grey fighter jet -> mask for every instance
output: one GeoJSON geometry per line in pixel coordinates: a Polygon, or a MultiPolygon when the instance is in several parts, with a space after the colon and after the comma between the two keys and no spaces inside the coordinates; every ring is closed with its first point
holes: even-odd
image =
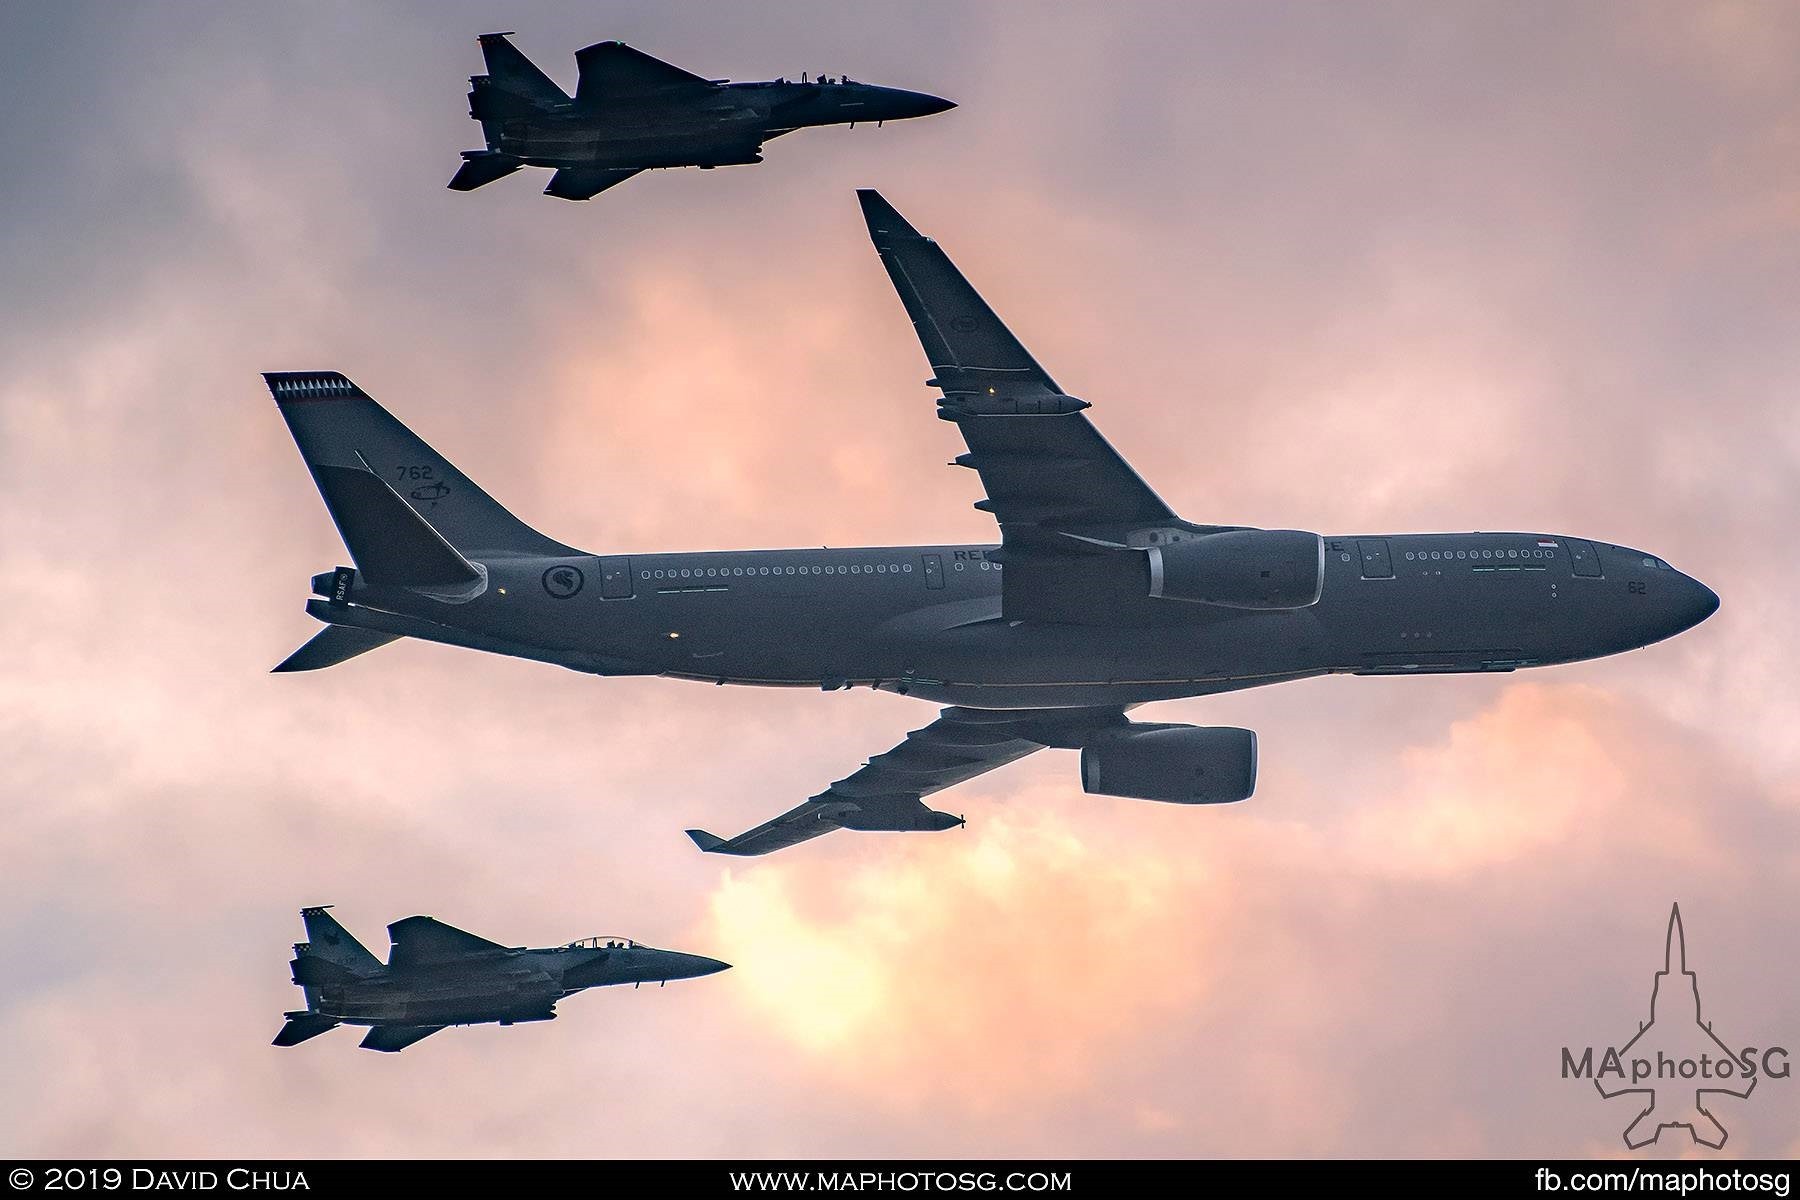
{"type": "Polygon", "coordinates": [[[302,909],[308,941],[294,945],[293,982],[304,990],[306,1009],[289,1013],[272,1044],[291,1047],[344,1024],[370,1027],[360,1045],[368,1049],[394,1053],[448,1026],[552,1020],[558,1000],[587,988],[700,977],[727,969],[729,964],[710,958],[644,947],[626,938],[593,937],[546,949],[507,948],[424,916],[409,917],[388,926],[392,949],[384,966],[321,906],[302,909]]]}
{"type": "MultiPolygon", "coordinates": [[[[959,432],[967,450],[955,458],[986,490],[975,506],[998,521],[1000,544],[589,554],[527,528],[340,373],[272,373],[265,378],[356,564],[315,576],[308,611],[327,627],[277,668],[287,672],[330,666],[404,636],[533,659],[601,675],[658,675],[722,684],[880,689],[945,704],[937,719],[790,811],[730,840],[690,830],[703,851],[758,855],[835,830],[945,830],[962,819],[927,807],[922,798],[1050,746],[1080,751],[1082,787],[1090,793],[1189,804],[1242,801],[1255,787],[1256,736],[1244,729],[1128,721],[1133,706],[1333,674],[1414,676],[1505,672],[1625,652],[1678,634],[1717,609],[1715,593],[1651,553],[1564,533],[1494,532],[1321,534],[1184,521],[1135,471],[998,318],[939,248],[872,191],[860,194],[867,227],[930,362],[938,416],[959,432]]],[[[1228,407],[1197,415],[1185,400],[1170,425],[1228,447],[1228,407]]]]}
{"type": "Polygon", "coordinates": [[[698,166],[703,169],[761,162],[763,142],[804,127],[882,122],[937,114],[956,105],[934,95],[852,81],[847,77],[734,83],[700,77],[616,41],[600,42],[576,53],[579,77],[574,96],[565,93],[501,34],[479,38],[488,73],[471,77],[470,116],[482,124],[486,149],[463,152],[464,162],[448,186],[471,191],[528,165],[555,170],[544,193],[568,200],[586,200],[646,169],[698,166]]]}

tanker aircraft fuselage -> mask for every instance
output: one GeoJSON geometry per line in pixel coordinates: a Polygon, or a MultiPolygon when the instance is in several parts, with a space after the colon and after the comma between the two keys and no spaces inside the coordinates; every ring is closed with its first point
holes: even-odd
{"type": "Polygon", "coordinates": [[[356,564],[316,576],[309,611],[327,627],[279,669],[324,668],[406,636],[614,675],[661,675],[720,684],[881,689],[947,705],[935,721],[790,812],[731,840],[690,829],[702,850],[757,855],[836,829],[940,830],[961,823],[921,798],[1048,746],[1081,750],[1083,787],[1093,793],[1184,803],[1240,801],[1254,789],[1257,745],[1249,730],[1135,722],[1125,716],[1133,706],[1328,674],[1401,675],[1502,672],[1589,659],[1642,647],[1690,628],[1717,609],[1717,595],[1652,553],[1561,532],[1317,533],[1186,522],[1160,499],[1086,418],[1087,403],[1063,392],[935,245],[871,191],[860,194],[869,231],[932,366],[939,416],[957,427],[968,450],[954,461],[978,474],[1000,543],[682,553],[585,553],[526,527],[339,373],[272,374],[266,378],[356,564]]]}

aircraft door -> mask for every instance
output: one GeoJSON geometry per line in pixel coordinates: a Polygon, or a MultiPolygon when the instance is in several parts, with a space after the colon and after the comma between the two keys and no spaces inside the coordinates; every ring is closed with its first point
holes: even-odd
{"type": "Polygon", "coordinates": [[[1365,538],[1357,540],[1361,569],[1361,574],[1364,579],[1393,579],[1392,561],[1386,538],[1365,538]]]}
{"type": "Polygon", "coordinates": [[[929,589],[941,589],[945,586],[942,556],[938,554],[925,554],[921,556],[925,586],[929,589]]]}
{"type": "Polygon", "coordinates": [[[626,556],[600,557],[601,597],[606,600],[630,598],[635,594],[630,557],[626,556]]]}
{"type": "Polygon", "coordinates": [[[1569,556],[1573,576],[1597,578],[1602,576],[1602,571],[1596,551],[1591,543],[1580,539],[1564,539],[1564,545],[1569,556]]]}

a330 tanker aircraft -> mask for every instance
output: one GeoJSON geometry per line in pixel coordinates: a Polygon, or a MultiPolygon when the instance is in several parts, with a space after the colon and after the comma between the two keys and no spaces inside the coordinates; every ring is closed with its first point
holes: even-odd
{"type": "Polygon", "coordinates": [[[922,798],[1050,746],[1080,750],[1080,781],[1088,793],[1188,804],[1243,801],[1255,788],[1256,738],[1250,730],[1128,720],[1133,706],[1330,674],[1403,675],[1502,671],[1588,659],[1641,647],[1690,628],[1718,608],[1715,593],[1652,554],[1595,540],[1545,533],[1342,534],[1201,524],[1180,518],[1093,427],[1086,402],[1063,392],[931,240],[919,234],[876,192],[859,192],[869,231],[931,364],[939,417],[955,425],[968,449],[954,461],[978,473],[1000,544],[596,555],[558,543],[524,525],[339,373],[276,373],[265,377],[356,565],[315,576],[308,611],[327,626],[276,670],[320,669],[405,636],[548,662],[601,675],[662,675],[720,684],[882,689],[946,705],[933,722],[787,813],[730,840],[690,830],[702,850],[757,856],[835,830],[948,830],[962,820],[927,807],[922,798]]]}

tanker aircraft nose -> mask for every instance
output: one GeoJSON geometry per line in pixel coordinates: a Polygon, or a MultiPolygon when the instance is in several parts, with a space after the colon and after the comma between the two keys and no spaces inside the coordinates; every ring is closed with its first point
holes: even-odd
{"type": "Polygon", "coordinates": [[[1600,554],[1609,579],[1622,578],[1626,589],[1615,611],[1624,615],[1625,625],[1621,632],[1629,639],[1629,646],[1641,647],[1670,638],[1699,624],[1716,612],[1721,600],[1709,586],[1669,565],[1666,561],[1648,553],[1626,547],[1603,547],[1600,554]]]}
{"type": "Polygon", "coordinates": [[[1678,572],[1681,585],[1674,606],[1674,619],[1666,636],[1672,636],[1695,626],[1707,619],[1717,611],[1720,605],[1720,598],[1712,589],[1697,579],[1678,572]]]}

